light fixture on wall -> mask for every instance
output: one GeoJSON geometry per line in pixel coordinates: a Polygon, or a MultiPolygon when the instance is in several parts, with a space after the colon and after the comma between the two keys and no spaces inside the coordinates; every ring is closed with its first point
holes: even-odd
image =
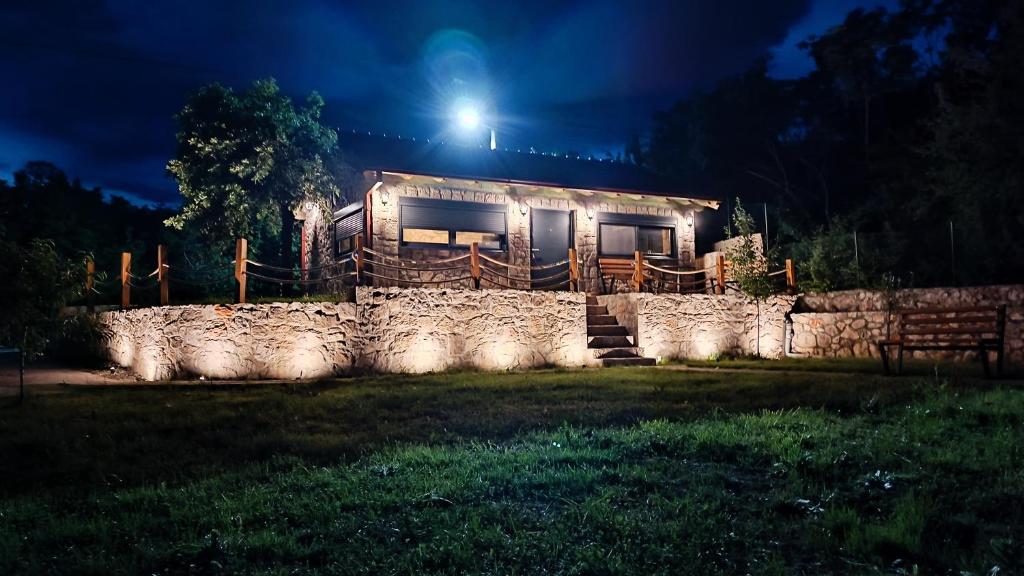
{"type": "Polygon", "coordinates": [[[593,220],[595,216],[595,209],[593,205],[588,203],[585,207],[585,213],[589,220],[593,220]]]}
{"type": "Polygon", "coordinates": [[[528,211],[528,207],[526,203],[520,200],[517,203],[520,212],[522,216],[526,215],[528,211]]]}
{"type": "Polygon", "coordinates": [[[694,211],[688,211],[685,217],[685,222],[688,227],[692,228],[695,222],[694,211]]]}
{"type": "Polygon", "coordinates": [[[386,206],[390,199],[390,190],[386,188],[382,188],[378,191],[380,192],[380,197],[382,204],[386,206]]]}

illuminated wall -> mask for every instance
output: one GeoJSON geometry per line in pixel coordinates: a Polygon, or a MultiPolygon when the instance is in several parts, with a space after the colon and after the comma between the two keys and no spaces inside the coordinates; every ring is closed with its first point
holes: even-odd
{"type": "Polygon", "coordinates": [[[775,296],[760,305],[760,317],[755,302],[742,296],[698,294],[682,295],[641,293],[598,296],[599,302],[608,306],[609,311],[634,337],[643,354],[647,357],[681,359],[704,359],[724,354],[750,355],[755,353],[760,343],[760,355],[769,358],[784,357],[785,315],[791,311],[796,297],[775,296]]]}
{"type": "Polygon", "coordinates": [[[318,378],[344,373],[356,369],[383,372],[418,373],[460,368],[503,370],[548,366],[576,367],[597,364],[587,347],[584,293],[489,290],[401,289],[357,288],[357,303],[291,303],[156,307],[104,313],[98,315],[107,333],[106,346],[111,359],[149,381],[200,376],[213,379],[281,379],[318,378]]]}

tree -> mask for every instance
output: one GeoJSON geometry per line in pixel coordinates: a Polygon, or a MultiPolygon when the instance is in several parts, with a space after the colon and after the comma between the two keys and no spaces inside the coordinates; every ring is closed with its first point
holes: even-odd
{"type": "Polygon", "coordinates": [[[247,237],[254,253],[268,255],[283,267],[292,268],[294,261],[294,208],[299,202],[336,196],[339,192],[331,172],[325,166],[336,147],[337,133],[319,123],[324,100],[314,92],[307,98],[304,106],[296,108],[272,80],[257,81],[249,90],[239,93],[218,84],[206,86],[193,95],[176,118],[179,124],[177,154],[167,165],[168,172],[176,178],[184,201],[180,213],[167,220],[167,224],[178,229],[192,228],[206,244],[226,253],[236,237],[247,237]]]}
{"type": "Polygon", "coordinates": [[[57,335],[60,327],[59,310],[70,301],[80,296],[84,281],[84,266],[59,255],[53,241],[34,239],[26,245],[21,245],[0,236],[0,277],[3,281],[0,285],[0,300],[4,303],[5,313],[0,316],[0,344],[21,347],[30,359],[41,355],[53,337],[57,335]]]}
{"type": "MultiPolygon", "coordinates": [[[[732,275],[740,290],[755,300],[757,319],[757,331],[756,354],[760,357],[760,303],[774,293],[773,279],[769,275],[769,262],[774,259],[772,251],[765,253],[758,235],[756,224],[753,218],[743,207],[738,197],[732,219],[738,241],[734,246],[727,250],[727,256],[732,264],[732,275]]],[[[730,237],[731,231],[726,229],[726,235],[730,237]]]]}

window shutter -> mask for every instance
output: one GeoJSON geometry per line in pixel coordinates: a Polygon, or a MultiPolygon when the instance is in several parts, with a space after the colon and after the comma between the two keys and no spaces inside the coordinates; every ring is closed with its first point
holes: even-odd
{"type": "Polygon", "coordinates": [[[495,204],[403,197],[400,206],[402,227],[444,230],[453,230],[506,234],[506,206],[502,204],[495,204]]]}

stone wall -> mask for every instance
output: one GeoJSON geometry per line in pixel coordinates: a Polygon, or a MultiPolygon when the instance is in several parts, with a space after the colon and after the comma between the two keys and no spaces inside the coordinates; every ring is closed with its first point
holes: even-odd
{"type": "Polygon", "coordinates": [[[425,372],[458,368],[472,368],[488,370],[520,369],[550,365],[577,367],[595,363],[587,350],[585,294],[569,292],[533,292],[502,290],[439,290],[384,288],[359,288],[357,292],[363,340],[360,366],[383,372],[425,372]]]}
{"type": "MultiPolygon", "coordinates": [[[[818,294],[804,294],[796,301],[791,318],[793,322],[793,352],[811,356],[878,357],[874,344],[879,340],[886,338],[891,328],[888,321],[889,295],[879,291],[853,290],[818,294]]],[[[1005,339],[1007,361],[1017,364],[1024,364],[1024,284],[974,287],[910,289],[897,291],[892,296],[892,308],[910,308],[1007,305],[1007,319],[1005,339]]],[[[913,356],[917,358],[951,358],[964,359],[974,356],[971,352],[914,351],[913,356]]]]}
{"type": "MultiPolygon", "coordinates": [[[[569,211],[574,213],[575,243],[581,262],[581,289],[593,293],[601,292],[597,271],[597,217],[591,218],[587,215],[604,212],[647,215],[677,218],[676,234],[677,258],[685,265],[692,265],[695,260],[694,228],[687,225],[685,217],[689,211],[656,199],[632,201],[627,198],[593,194],[588,196],[568,191],[543,194],[531,188],[455,181],[425,182],[420,179],[406,179],[388,175],[382,187],[371,195],[373,229],[370,244],[372,249],[389,257],[421,261],[449,258],[467,254],[467,249],[426,249],[401,246],[399,240],[399,198],[403,196],[467,201],[505,205],[508,226],[507,251],[487,253],[490,257],[518,266],[529,267],[531,253],[530,210],[534,208],[569,211]]],[[[413,279],[434,281],[444,278],[458,278],[466,275],[464,269],[434,273],[417,273],[402,276],[413,279]]],[[[528,273],[522,270],[511,269],[509,274],[513,279],[512,288],[529,288],[528,273]]],[[[469,280],[442,285],[446,287],[470,287],[469,280]]],[[[375,285],[384,286],[386,281],[375,280],[375,285]]],[[[393,275],[399,272],[389,269],[388,274],[393,275]]]]}
{"type": "Polygon", "coordinates": [[[646,357],[681,359],[704,359],[722,354],[751,355],[757,353],[760,342],[760,355],[767,358],[784,357],[785,316],[791,310],[795,297],[775,296],[758,305],[754,301],[738,295],[724,295],[692,294],[684,295],[640,293],[599,296],[597,301],[608,306],[609,313],[615,315],[620,324],[627,327],[641,351],[646,357]],[[757,318],[760,307],[760,324],[757,318]]]}
{"type": "Polygon", "coordinates": [[[384,372],[426,372],[460,367],[494,370],[526,368],[553,365],[571,367],[596,363],[587,349],[584,293],[437,289],[358,288],[357,303],[291,303],[155,307],[100,313],[110,359],[147,380],[166,380],[194,375],[217,379],[285,379],[326,377],[357,369],[384,372]]]}
{"type": "Polygon", "coordinates": [[[112,361],[130,369],[145,380],[165,380],[190,375],[227,379],[264,378],[318,378],[345,371],[354,367],[358,348],[353,346],[359,334],[355,303],[276,303],[266,304],[166,306],[100,313],[99,317],[107,335],[106,345],[112,361]]]}

